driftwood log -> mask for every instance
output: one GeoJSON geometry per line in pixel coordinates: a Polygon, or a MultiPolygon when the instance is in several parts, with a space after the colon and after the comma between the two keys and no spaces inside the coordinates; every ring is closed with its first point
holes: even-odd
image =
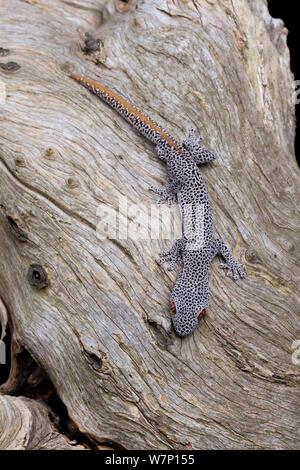
{"type": "Polygon", "coordinates": [[[294,155],[295,120],[292,77],[286,40],[287,32],[281,20],[270,17],[265,0],[147,0],[141,1],[59,0],[0,1],[1,32],[0,57],[1,112],[0,137],[0,316],[3,328],[10,332],[12,361],[9,379],[1,388],[0,423],[6,429],[0,438],[0,448],[17,448],[25,441],[16,429],[9,431],[5,423],[14,421],[25,432],[38,434],[27,446],[36,449],[44,438],[51,448],[74,445],[55,433],[55,419],[48,423],[46,393],[39,394],[39,384],[46,381],[74,427],[94,448],[109,443],[113,448],[142,449],[272,449],[300,448],[299,401],[299,360],[293,360],[293,346],[299,338],[299,174],[294,155]],[[224,237],[247,268],[247,279],[235,282],[225,276],[215,260],[210,273],[211,304],[206,317],[193,335],[182,340],[174,335],[170,322],[169,295],[180,268],[172,272],[155,263],[159,250],[168,248],[173,240],[141,239],[100,239],[96,231],[101,203],[118,210],[119,196],[128,197],[128,204],[142,204],[147,212],[157,199],[147,187],[166,183],[166,169],[149,144],[114,111],[68,77],[71,72],[81,73],[104,83],[128,99],[162,125],[174,138],[183,139],[189,126],[194,126],[217,156],[217,161],[202,168],[212,203],[217,235],[224,237]]]}

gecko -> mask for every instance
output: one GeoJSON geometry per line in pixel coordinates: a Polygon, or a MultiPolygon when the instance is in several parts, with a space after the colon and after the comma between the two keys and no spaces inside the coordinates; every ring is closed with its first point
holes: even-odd
{"type": "Polygon", "coordinates": [[[180,143],[173,138],[158,124],[121,96],[95,81],[74,73],[70,76],[106,102],[155,145],[159,158],[166,163],[168,176],[168,184],[163,188],[148,187],[160,196],[158,204],[167,201],[170,205],[177,201],[182,217],[182,237],[178,239],[168,251],[163,251],[159,253],[158,265],[169,261],[169,270],[173,270],[176,262],[181,263],[182,269],[174,286],[170,299],[170,308],[173,327],[176,334],[180,337],[185,337],[191,334],[205,315],[209,304],[210,297],[208,276],[211,263],[216,255],[223,257],[224,262],[220,264],[221,268],[226,270],[226,274],[235,280],[246,277],[246,269],[241,263],[234,259],[231,251],[222,238],[214,238],[214,228],[212,211],[205,182],[198,166],[215,160],[215,154],[203,146],[201,137],[196,138],[194,129],[189,128],[187,138],[180,143]]]}

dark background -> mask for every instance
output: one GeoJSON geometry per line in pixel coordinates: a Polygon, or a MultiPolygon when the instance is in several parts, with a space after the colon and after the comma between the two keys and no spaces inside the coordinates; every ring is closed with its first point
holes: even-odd
{"type": "MultiPolygon", "coordinates": [[[[291,61],[291,69],[294,75],[295,80],[300,79],[299,68],[299,62],[297,59],[297,46],[299,42],[299,35],[298,14],[299,6],[298,2],[294,1],[268,0],[268,5],[269,11],[272,17],[276,18],[280,18],[284,21],[285,25],[289,32],[287,40],[290,51],[291,61]]],[[[298,125],[297,128],[295,144],[296,155],[298,164],[300,167],[300,151],[299,147],[300,143],[300,137],[298,129],[298,125]]],[[[296,109],[297,125],[299,122],[300,104],[296,105],[296,109]]]]}
{"type": "MultiPolygon", "coordinates": [[[[272,17],[277,18],[281,18],[284,22],[289,32],[288,37],[288,44],[291,56],[291,68],[294,75],[295,79],[300,79],[300,73],[298,73],[299,63],[297,60],[297,44],[299,39],[298,14],[298,2],[294,1],[268,0],[269,11],[272,17]]],[[[0,384],[5,382],[8,376],[9,370],[9,347],[10,337],[9,332],[6,339],[7,347],[7,365],[0,365],[0,384]]],[[[300,167],[300,155],[299,144],[300,136],[296,134],[296,140],[295,145],[298,164],[300,167]]],[[[299,120],[300,104],[296,106],[297,123],[299,120]]],[[[1,326],[0,328],[0,335],[1,333],[1,326]]]]}

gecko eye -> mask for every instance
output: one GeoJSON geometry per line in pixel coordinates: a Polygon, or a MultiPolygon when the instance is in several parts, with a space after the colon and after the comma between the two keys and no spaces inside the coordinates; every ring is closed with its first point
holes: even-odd
{"type": "Polygon", "coordinates": [[[175,316],[176,312],[176,306],[174,302],[172,302],[170,306],[170,307],[172,314],[174,314],[175,316]]]}
{"type": "Polygon", "coordinates": [[[204,317],[204,316],[206,313],[206,309],[203,309],[199,315],[198,316],[199,321],[202,317],[204,317]]]}

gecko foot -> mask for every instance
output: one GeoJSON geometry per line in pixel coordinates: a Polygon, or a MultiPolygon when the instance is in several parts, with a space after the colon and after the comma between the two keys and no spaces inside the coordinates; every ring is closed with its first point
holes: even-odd
{"type": "Polygon", "coordinates": [[[168,265],[167,270],[172,271],[174,270],[175,264],[177,260],[177,258],[173,255],[169,253],[171,252],[166,251],[162,251],[158,253],[160,257],[157,261],[158,264],[161,265],[166,262],[170,262],[169,267],[168,265]]]}
{"type": "Polygon", "coordinates": [[[231,277],[235,280],[237,280],[240,275],[241,279],[246,277],[246,270],[245,266],[235,260],[230,263],[222,263],[218,266],[222,269],[227,269],[227,271],[226,276],[231,277]]]}
{"type": "Polygon", "coordinates": [[[176,194],[170,191],[168,187],[158,188],[157,188],[153,186],[149,186],[148,190],[152,191],[161,196],[161,198],[157,201],[157,205],[159,205],[159,206],[165,201],[167,201],[169,206],[171,206],[176,202],[177,198],[176,194]]]}
{"type": "Polygon", "coordinates": [[[194,149],[195,147],[200,145],[203,139],[200,135],[198,138],[196,138],[194,129],[190,127],[189,129],[188,127],[188,135],[187,139],[183,140],[183,145],[187,148],[194,149]]]}

